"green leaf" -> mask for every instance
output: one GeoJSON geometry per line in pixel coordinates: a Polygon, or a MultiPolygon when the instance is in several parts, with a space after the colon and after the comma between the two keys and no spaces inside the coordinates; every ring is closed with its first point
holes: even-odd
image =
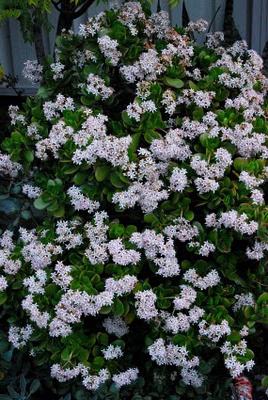
{"type": "Polygon", "coordinates": [[[109,235],[110,239],[115,239],[123,236],[125,232],[125,228],[123,224],[113,223],[111,223],[109,230],[109,235]]]}
{"type": "Polygon", "coordinates": [[[129,237],[135,232],[137,232],[137,227],[134,225],[128,225],[125,230],[125,233],[127,237],[129,237]]]}
{"type": "Polygon", "coordinates": [[[216,246],[219,251],[223,253],[228,253],[231,251],[231,247],[233,242],[233,238],[231,234],[229,232],[222,230],[223,231],[219,230],[218,231],[216,246]]]}
{"type": "Polygon", "coordinates": [[[176,79],[168,77],[164,77],[163,80],[164,83],[168,86],[179,89],[183,87],[184,86],[184,82],[180,79],[176,79]]]}
{"type": "Polygon", "coordinates": [[[268,376],[266,376],[262,378],[261,384],[264,388],[268,388],[268,376]]]}
{"type": "Polygon", "coordinates": [[[77,172],[73,178],[73,182],[77,185],[80,185],[84,183],[88,176],[88,173],[84,172],[77,172]]]}
{"type": "Polygon", "coordinates": [[[172,340],[173,344],[181,346],[185,346],[187,341],[187,337],[184,335],[180,334],[176,334],[173,338],[172,340]]]}
{"type": "Polygon", "coordinates": [[[38,97],[44,100],[50,97],[53,92],[53,89],[50,89],[43,86],[42,86],[38,89],[37,93],[37,97],[38,97]]]}
{"type": "Polygon", "coordinates": [[[107,165],[100,165],[102,166],[97,166],[95,170],[95,177],[98,182],[101,182],[105,180],[109,174],[110,172],[110,167],[107,165]]]}
{"type": "Polygon", "coordinates": [[[188,221],[192,221],[194,218],[194,212],[190,210],[184,212],[184,216],[188,221]]]}
{"type": "Polygon", "coordinates": [[[179,4],[181,0],[169,0],[168,2],[171,7],[174,7],[179,4]]]}
{"type": "Polygon", "coordinates": [[[239,342],[241,340],[241,336],[238,331],[233,331],[229,336],[228,334],[227,340],[234,344],[239,342]]]}
{"type": "Polygon", "coordinates": [[[27,152],[26,150],[24,154],[24,158],[27,162],[31,163],[34,159],[34,155],[33,151],[30,150],[27,150],[27,152]]]}
{"type": "Polygon", "coordinates": [[[65,214],[65,210],[64,206],[59,207],[56,211],[53,212],[53,216],[54,216],[58,218],[62,218],[65,214]]]}
{"type": "Polygon", "coordinates": [[[257,300],[257,304],[259,305],[263,303],[268,303],[268,293],[266,292],[263,293],[259,296],[257,300]]]}
{"type": "Polygon", "coordinates": [[[86,349],[82,347],[80,347],[79,350],[78,355],[79,361],[80,361],[84,363],[86,363],[88,361],[89,355],[89,351],[86,349]]]}
{"type": "Polygon", "coordinates": [[[88,393],[85,391],[81,389],[80,389],[76,391],[74,395],[75,400],[88,400],[88,393]]]}
{"type": "Polygon", "coordinates": [[[192,81],[189,81],[189,85],[190,89],[194,89],[192,90],[197,91],[198,90],[198,86],[196,85],[197,84],[192,81]]]}
{"type": "Polygon", "coordinates": [[[161,136],[157,131],[153,130],[149,130],[145,132],[144,137],[145,141],[150,144],[154,141],[153,140],[157,139],[161,139],[161,136]]]}
{"type": "Polygon", "coordinates": [[[28,210],[24,210],[23,212],[22,210],[21,216],[23,219],[27,221],[31,219],[32,216],[30,211],[28,210]]]}
{"type": "Polygon", "coordinates": [[[4,304],[6,302],[7,298],[7,293],[5,292],[1,292],[0,295],[0,305],[4,304]]]}
{"type": "Polygon", "coordinates": [[[125,185],[122,181],[119,174],[120,173],[114,172],[110,175],[110,181],[114,187],[119,188],[123,188],[125,185]]]}
{"type": "Polygon", "coordinates": [[[124,313],[124,306],[122,302],[117,298],[116,298],[113,304],[112,309],[115,314],[115,315],[120,316],[122,316],[124,313]]]}
{"type": "Polygon", "coordinates": [[[100,344],[104,345],[108,345],[109,341],[109,336],[105,333],[99,332],[97,335],[97,339],[100,344]]]}
{"type": "Polygon", "coordinates": [[[94,358],[92,365],[93,368],[98,370],[103,367],[103,366],[105,363],[104,358],[100,356],[98,356],[94,358]]]}
{"type": "Polygon", "coordinates": [[[105,315],[110,313],[112,309],[112,306],[103,306],[100,311],[100,315],[101,314],[105,315]]]}
{"type": "Polygon", "coordinates": [[[64,361],[70,361],[73,355],[73,351],[71,347],[66,347],[61,353],[61,360],[64,361]]]}
{"type": "Polygon", "coordinates": [[[1,212],[7,215],[12,214],[13,214],[19,211],[21,207],[21,205],[18,199],[10,197],[9,198],[1,200],[0,201],[0,212],[1,212]]]}
{"type": "Polygon", "coordinates": [[[37,392],[37,391],[40,387],[40,381],[38,379],[34,379],[30,386],[29,396],[30,395],[31,395],[36,392],[37,392]]]}
{"type": "Polygon", "coordinates": [[[34,207],[39,210],[42,210],[48,207],[50,203],[44,202],[42,198],[43,197],[38,197],[40,198],[35,199],[34,203],[34,207]]]}

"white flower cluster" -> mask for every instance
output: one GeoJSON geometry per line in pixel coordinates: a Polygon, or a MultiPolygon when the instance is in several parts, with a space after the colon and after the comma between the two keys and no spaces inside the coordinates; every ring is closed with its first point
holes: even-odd
{"type": "Polygon", "coordinates": [[[129,1],[124,3],[120,9],[119,16],[119,21],[129,28],[130,31],[133,36],[137,35],[138,31],[137,27],[136,29],[136,24],[140,21],[146,20],[145,19],[145,15],[142,9],[141,4],[135,1],[129,1]]]}
{"type": "Polygon", "coordinates": [[[188,385],[192,385],[196,387],[200,387],[203,382],[203,377],[194,369],[199,365],[199,361],[198,357],[189,358],[187,349],[184,347],[180,347],[171,343],[166,345],[163,339],[157,339],[153,344],[148,347],[149,354],[153,360],[159,365],[173,365],[177,367],[181,367],[181,373],[184,383],[188,385]]]}
{"type": "Polygon", "coordinates": [[[154,112],[157,110],[156,107],[155,103],[151,100],[147,100],[140,103],[139,103],[135,101],[134,103],[128,105],[126,111],[129,117],[135,119],[137,122],[140,121],[141,117],[141,115],[147,112],[154,112]]]}
{"type": "Polygon", "coordinates": [[[157,297],[153,292],[151,289],[150,290],[146,290],[137,292],[135,295],[136,303],[135,303],[137,315],[142,319],[149,320],[157,316],[158,314],[155,304],[157,297]]]}
{"type": "Polygon", "coordinates": [[[55,316],[52,320],[50,324],[50,335],[53,337],[63,336],[67,336],[71,331],[71,324],[77,323],[81,321],[82,316],[96,316],[103,306],[109,306],[113,304],[113,300],[114,294],[110,292],[106,291],[100,293],[96,295],[89,295],[84,291],[75,290],[68,289],[62,296],[59,302],[55,308],[55,316]]]}
{"type": "Polygon", "coordinates": [[[35,272],[35,274],[30,277],[26,278],[23,280],[23,284],[28,290],[30,294],[44,294],[45,291],[44,287],[46,283],[47,279],[47,275],[45,271],[40,269],[35,272]]]}
{"type": "Polygon", "coordinates": [[[120,388],[125,385],[128,385],[137,380],[138,376],[138,372],[139,372],[137,368],[131,368],[127,370],[118,374],[113,375],[112,379],[118,388],[120,388]]]}
{"type": "Polygon", "coordinates": [[[153,49],[149,49],[148,51],[141,54],[138,61],[133,64],[128,66],[124,66],[120,67],[120,71],[122,75],[128,83],[133,83],[138,80],[143,80],[145,79],[151,81],[156,80],[157,76],[163,72],[164,68],[160,61],[157,51],[153,49]]]}
{"type": "Polygon", "coordinates": [[[161,104],[165,106],[165,112],[171,116],[175,113],[177,105],[175,92],[170,89],[167,89],[163,94],[161,104]]]}
{"type": "Polygon", "coordinates": [[[123,319],[119,317],[107,317],[103,322],[103,326],[109,334],[113,334],[117,337],[120,338],[125,335],[129,332],[129,329],[127,325],[123,319]]]}
{"type": "Polygon", "coordinates": [[[170,189],[173,191],[179,192],[183,192],[186,187],[188,182],[187,179],[187,171],[183,168],[181,168],[181,169],[177,167],[173,169],[172,174],[170,178],[170,189]]]}
{"type": "Polygon", "coordinates": [[[208,22],[206,20],[202,19],[199,19],[195,21],[190,21],[187,26],[187,29],[190,31],[195,31],[199,33],[206,31],[208,27],[208,22]]]}
{"type": "Polygon", "coordinates": [[[74,104],[74,100],[70,97],[66,97],[62,94],[58,94],[55,101],[54,102],[50,101],[45,102],[43,106],[43,111],[46,119],[49,121],[60,116],[59,112],[63,112],[65,110],[74,110],[75,106],[74,104]]]}
{"type": "MultiPolygon", "coordinates": [[[[21,267],[21,261],[19,260],[13,260],[12,257],[12,250],[14,250],[14,244],[12,238],[13,234],[10,230],[6,230],[1,237],[0,242],[0,267],[2,267],[4,272],[8,275],[14,275],[18,272],[21,267]]],[[[5,277],[1,275],[2,288],[5,289],[7,282],[5,277]]]]}
{"type": "Polygon", "coordinates": [[[114,239],[109,242],[108,246],[108,250],[110,254],[112,257],[114,263],[121,265],[135,264],[139,262],[140,260],[140,253],[135,250],[130,249],[130,250],[125,249],[123,243],[121,239],[114,239]]]}
{"type": "Polygon", "coordinates": [[[25,79],[27,79],[33,83],[38,83],[41,81],[42,77],[43,69],[42,65],[39,64],[37,60],[28,60],[24,63],[24,67],[22,73],[25,79]]]}
{"type": "Polygon", "coordinates": [[[8,286],[8,284],[7,279],[3,276],[0,275],[0,292],[5,291],[8,286]]]}
{"type": "Polygon", "coordinates": [[[166,235],[171,238],[177,239],[182,242],[190,241],[194,237],[198,236],[199,232],[197,227],[196,226],[192,226],[190,222],[181,216],[180,218],[174,219],[173,223],[172,225],[168,225],[164,230],[165,235],[166,235]]]}
{"type": "MultiPolygon", "coordinates": [[[[128,149],[131,142],[131,138],[129,135],[124,137],[118,138],[114,136],[110,135],[103,135],[103,137],[95,139],[87,145],[79,147],[75,151],[72,158],[73,164],[81,165],[84,160],[88,165],[95,163],[98,158],[103,159],[110,163],[114,166],[118,166],[125,167],[128,163],[128,149]]],[[[79,137],[76,137],[76,141],[80,142],[79,137]]]]}
{"type": "Polygon", "coordinates": [[[32,325],[27,325],[24,327],[20,328],[16,326],[12,325],[11,325],[9,329],[8,339],[12,345],[16,348],[20,349],[22,347],[26,345],[32,334],[33,330],[31,326],[32,325]]]}
{"type": "Polygon", "coordinates": [[[83,37],[86,38],[90,36],[93,36],[100,30],[103,18],[104,18],[104,13],[100,13],[96,16],[92,17],[91,16],[88,20],[86,24],[81,24],[79,27],[79,32],[78,34],[83,37]]]}
{"type": "Polygon", "coordinates": [[[126,275],[123,278],[116,280],[114,278],[110,278],[106,279],[105,284],[105,290],[109,292],[111,292],[118,296],[121,296],[127,293],[130,293],[138,282],[136,276],[126,275]]]}
{"type": "Polygon", "coordinates": [[[57,254],[62,251],[59,247],[54,245],[50,243],[46,245],[41,242],[36,235],[35,231],[28,231],[24,229],[20,228],[20,237],[24,245],[21,253],[25,261],[30,263],[33,270],[43,269],[50,265],[52,261],[52,255],[57,254]]]}
{"type": "Polygon", "coordinates": [[[190,283],[195,287],[201,290],[205,290],[210,287],[213,287],[219,284],[220,280],[219,273],[215,270],[211,270],[208,274],[203,277],[200,277],[197,272],[194,268],[188,270],[184,273],[183,278],[186,281],[190,283]]]}
{"type": "Polygon", "coordinates": [[[158,267],[157,274],[161,275],[164,277],[174,276],[179,275],[180,269],[177,259],[173,241],[170,237],[165,241],[164,235],[160,234],[156,234],[155,231],[146,229],[143,233],[133,233],[130,239],[130,241],[136,245],[140,249],[144,249],[145,255],[148,260],[152,260],[157,267],[158,267]]]}
{"type": "Polygon", "coordinates": [[[10,105],[8,110],[9,116],[11,120],[11,125],[21,124],[24,125],[26,124],[26,120],[24,115],[19,112],[19,108],[18,106],[10,105]]]}
{"type": "Polygon", "coordinates": [[[90,73],[87,78],[87,82],[86,89],[87,92],[94,95],[94,96],[98,96],[103,100],[105,100],[109,98],[113,93],[113,89],[110,87],[106,86],[105,81],[100,77],[91,73],[90,73]]]}
{"type": "Polygon", "coordinates": [[[255,241],[252,248],[248,247],[247,246],[246,253],[246,254],[249,259],[256,260],[262,260],[260,259],[264,258],[264,251],[268,251],[268,243],[264,242],[255,241]]]}
{"type": "Polygon", "coordinates": [[[204,336],[211,340],[212,342],[217,343],[223,336],[230,335],[231,333],[231,329],[228,323],[228,321],[224,320],[219,324],[208,324],[207,321],[203,320],[198,324],[200,335],[204,336]]]}
{"type": "Polygon", "coordinates": [[[12,177],[10,178],[15,178],[22,169],[22,167],[19,163],[12,161],[9,155],[3,154],[0,151],[0,175],[6,175],[12,177]]]}
{"type": "Polygon", "coordinates": [[[100,49],[103,54],[110,62],[113,66],[117,65],[119,61],[121,56],[121,52],[117,49],[118,45],[117,41],[112,39],[107,35],[98,38],[98,42],[100,49]]]}
{"type": "Polygon", "coordinates": [[[72,137],[74,132],[72,127],[66,125],[63,121],[59,121],[57,124],[53,125],[50,132],[48,137],[44,139],[39,141],[36,145],[36,156],[42,160],[48,160],[48,150],[53,154],[54,158],[58,158],[59,156],[58,152],[63,145],[72,137]]]}
{"type": "Polygon", "coordinates": [[[177,310],[185,309],[189,309],[194,302],[195,302],[197,294],[195,290],[191,287],[187,285],[181,285],[180,287],[181,291],[180,296],[175,297],[174,301],[173,299],[174,307],[177,310]]]}
{"type": "Polygon", "coordinates": [[[256,156],[260,156],[262,158],[267,159],[267,147],[265,144],[265,134],[259,133],[254,132],[252,123],[244,122],[241,125],[237,124],[234,129],[226,128],[221,128],[222,134],[222,140],[227,140],[236,146],[238,154],[239,154],[243,157],[248,158],[256,156]]]}
{"type": "Polygon", "coordinates": [[[215,96],[215,92],[203,91],[195,91],[192,89],[184,89],[181,96],[177,98],[177,104],[184,104],[189,105],[192,103],[196,104],[198,107],[209,108],[211,105],[212,101],[215,96]]]}
{"type": "Polygon", "coordinates": [[[118,346],[115,346],[111,344],[106,348],[102,350],[103,355],[106,360],[116,359],[122,357],[123,355],[122,349],[118,346]]]}
{"type": "Polygon", "coordinates": [[[248,221],[248,216],[244,213],[240,215],[236,210],[232,210],[221,213],[218,219],[215,213],[208,214],[206,217],[206,225],[209,227],[213,227],[219,229],[222,227],[229,229],[233,229],[237,232],[241,233],[243,235],[252,235],[257,231],[258,227],[258,223],[254,220],[248,221]]]}
{"type": "Polygon", "coordinates": [[[68,189],[67,193],[71,200],[71,203],[75,210],[79,211],[81,210],[85,210],[89,212],[90,214],[94,212],[100,207],[100,203],[97,201],[93,201],[83,194],[80,188],[75,186],[73,186],[68,189]]]}
{"type": "Polygon", "coordinates": [[[162,180],[160,180],[160,175],[165,169],[165,165],[159,166],[154,160],[151,153],[147,150],[142,148],[139,151],[140,159],[137,165],[133,163],[130,165],[127,173],[129,177],[133,182],[131,183],[126,191],[121,191],[114,194],[113,198],[113,202],[119,204],[122,209],[134,207],[138,203],[145,214],[146,213],[150,212],[157,208],[159,202],[168,198],[168,191],[163,188],[164,185],[162,180]]]}
{"type": "Polygon", "coordinates": [[[34,139],[37,140],[41,139],[41,137],[39,133],[37,132],[39,132],[37,124],[34,122],[31,123],[31,124],[27,126],[27,136],[29,136],[29,137],[34,139]]]}
{"type": "Polygon", "coordinates": [[[246,306],[254,306],[255,304],[255,302],[253,294],[249,292],[249,293],[240,294],[235,295],[236,302],[235,303],[233,307],[234,312],[235,311],[239,311],[242,308],[246,306]]]}
{"type": "Polygon", "coordinates": [[[51,377],[56,379],[60,382],[65,382],[71,379],[73,379],[81,375],[82,377],[82,384],[86,389],[95,391],[104,383],[111,377],[107,369],[102,369],[95,375],[90,374],[90,370],[82,365],[84,364],[79,364],[72,368],[62,368],[60,364],[53,364],[51,368],[51,377]]]}
{"type": "Polygon", "coordinates": [[[68,265],[64,265],[62,261],[57,261],[56,265],[55,266],[54,271],[51,275],[51,278],[54,283],[59,286],[64,290],[67,290],[73,278],[72,279],[71,273],[72,267],[68,265]]]}
{"type": "Polygon", "coordinates": [[[223,148],[218,148],[215,153],[215,158],[216,162],[210,166],[207,161],[203,159],[198,155],[193,156],[190,164],[193,169],[199,177],[194,180],[195,184],[199,193],[215,192],[219,187],[219,183],[215,180],[223,177],[225,172],[226,168],[232,165],[232,156],[228,151],[223,148]]]}
{"type": "Polygon", "coordinates": [[[160,39],[165,38],[168,34],[170,30],[170,21],[168,12],[164,11],[160,11],[158,12],[153,14],[146,20],[145,27],[145,33],[148,37],[152,37],[154,35],[158,38],[160,39]]]}
{"type": "Polygon", "coordinates": [[[259,205],[263,205],[264,203],[264,196],[261,190],[258,189],[259,186],[264,183],[264,179],[258,178],[253,175],[251,175],[247,172],[246,171],[242,171],[239,176],[239,180],[244,183],[247,188],[251,191],[251,199],[253,200],[253,204],[259,205]]]}
{"type": "Polygon", "coordinates": [[[173,160],[177,160],[184,161],[191,156],[191,152],[190,147],[183,138],[183,132],[179,129],[170,129],[167,133],[163,139],[156,139],[151,143],[150,149],[155,157],[161,161],[167,162],[173,160]]]}
{"type": "Polygon", "coordinates": [[[28,184],[24,184],[22,188],[22,192],[28,197],[31,199],[34,199],[40,196],[42,191],[39,187],[28,184]]]}
{"type": "Polygon", "coordinates": [[[48,324],[50,317],[49,313],[45,311],[40,311],[38,304],[34,302],[34,299],[32,294],[28,294],[24,299],[21,304],[23,311],[24,309],[29,316],[30,321],[34,322],[37,326],[39,328],[46,328],[48,324]]]}
{"type": "Polygon", "coordinates": [[[187,332],[193,325],[198,323],[205,313],[204,309],[192,304],[196,301],[197,293],[194,289],[190,287],[185,285],[181,285],[181,292],[179,297],[175,297],[173,301],[174,306],[174,310],[171,315],[169,312],[160,311],[160,316],[163,323],[163,328],[166,332],[170,332],[174,334],[174,335],[180,332],[187,332]],[[175,312],[179,310],[184,310],[184,312],[175,312]],[[189,312],[186,315],[186,309],[189,312]]]}
{"type": "Polygon", "coordinates": [[[50,65],[50,67],[53,73],[53,79],[55,80],[62,79],[64,75],[64,71],[65,67],[61,62],[55,62],[50,65]]]}
{"type": "Polygon", "coordinates": [[[68,222],[70,221],[68,221],[61,220],[57,222],[56,227],[56,242],[66,247],[66,249],[71,249],[76,247],[82,244],[82,235],[79,233],[74,232],[75,229],[77,225],[77,221],[68,222]]]}
{"type": "Polygon", "coordinates": [[[245,340],[241,340],[238,344],[233,345],[227,341],[221,346],[221,351],[224,355],[224,362],[226,367],[229,371],[231,376],[234,378],[241,376],[245,370],[250,371],[254,367],[255,363],[253,360],[249,360],[244,363],[239,360],[239,356],[245,356],[247,349],[247,344],[245,340]]]}

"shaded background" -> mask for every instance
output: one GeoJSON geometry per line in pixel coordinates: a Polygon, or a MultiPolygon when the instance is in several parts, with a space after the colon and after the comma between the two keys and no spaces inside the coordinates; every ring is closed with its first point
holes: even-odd
{"type": "MultiPolygon", "coordinates": [[[[245,39],[248,43],[249,47],[254,49],[266,58],[265,44],[268,39],[268,0],[181,0],[180,4],[174,8],[168,7],[168,0],[162,0],[158,2],[155,0],[152,6],[154,12],[157,8],[157,3],[159,3],[162,9],[168,11],[173,25],[180,25],[187,23],[187,19],[194,20],[201,18],[205,18],[210,24],[212,21],[211,32],[215,31],[224,30],[227,38],[230,42],[240,38],[245,39]]],[[[0,59],[6,72],[18,78],[16,87],[24,95],[32,95],[35,91],[34,86],[23,78],[22,73],[23,63],[28,59],[36,59],[34,47],[29,44],[24,43],[18,22],[14,20],[10,20],[0,27],[0,59]]],[[[74,21],[73,30],[77,32],[79,24],[85,22],[89,16],[95,15],[107,7],[112,8],[116,3],[120,5],[119,1],[108,1],[108,5],[94,3],[83,16],[74,21]]],[[[53,52],[55,37],[55,28],[48,33],[44,32],[43,34],[46,51],[49,53],[53,52]]],[[[14,96],[14,90],[0,86],[0,96],[14,96]]],[[[55,8],[49,18],[52,26],[57,25],[58,13],[55,8]]]]}

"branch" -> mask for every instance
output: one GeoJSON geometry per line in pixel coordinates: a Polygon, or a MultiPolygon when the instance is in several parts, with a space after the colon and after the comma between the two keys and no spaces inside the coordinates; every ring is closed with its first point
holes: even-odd
{"type": "Polygon", "coordinates": [[[60,9],[59,4],[62,2],[59,0],[58,1],[52,0],[52,2],[57,11],[61,12],[61,7],[60,9]]]}
{"type": "Polygon", "coordinates": [[[94,2],[94,0],[86,0],[86,2],[82,5],[80,9],[77,10],[74,14],[73,20],[74,19],[75,19],[81,16],[94,2]]]}
{"type": "Polygon", "coordinates": [[[209,33],[215,20],[217,15],[221,8],[221,5],[219,5],[212,19],[208,28],[208,33],[209,33]]]}

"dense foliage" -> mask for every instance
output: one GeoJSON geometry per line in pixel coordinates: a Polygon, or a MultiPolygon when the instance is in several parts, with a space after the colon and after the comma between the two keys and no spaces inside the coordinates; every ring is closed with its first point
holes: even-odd
{"type": "Polygon", "coordinates": [[[267,131],[265,98],[267,82],[261,72],[262,61],[254,51],[248,51],[244,42],[238,42],[226,49],[221,46],[222,33],[209,34],[205,45],[195,44],[192,32],[207,30],[204,20],[189,24],[185,29],[172,28],[164,11],[151,15],[148,9],[135,2],[127,2],[120,8],[102,13],[81,26],[78,35],[64,34],[57,39],[56,62],[49,59],[43,67],[29,62],[24,73],[34,81],[43,80],[37,96],[28,99],[21,110],[13,106],[10,110],[12,134],[3,141],[0,159],[0,172],[6,183],[6,201],[25,200],[16,220],[21,226],[18,231],[5,230],[1,237],[0,264],[2,268],[0,283],[3,325],[13,346],[22,354],[29,354],[36,366],[49,369],[54,380],[80,385],[80,396],[88,389],[94,398],[134,398],[195,399],[225,399],[232,379],[257,368],[259,376],[266,374],[261,365],[254,367],[254,350],[260,359],[264,324],[268,323],[267,262],[267,210],[264,187],[267,176],[267,131]]]}

